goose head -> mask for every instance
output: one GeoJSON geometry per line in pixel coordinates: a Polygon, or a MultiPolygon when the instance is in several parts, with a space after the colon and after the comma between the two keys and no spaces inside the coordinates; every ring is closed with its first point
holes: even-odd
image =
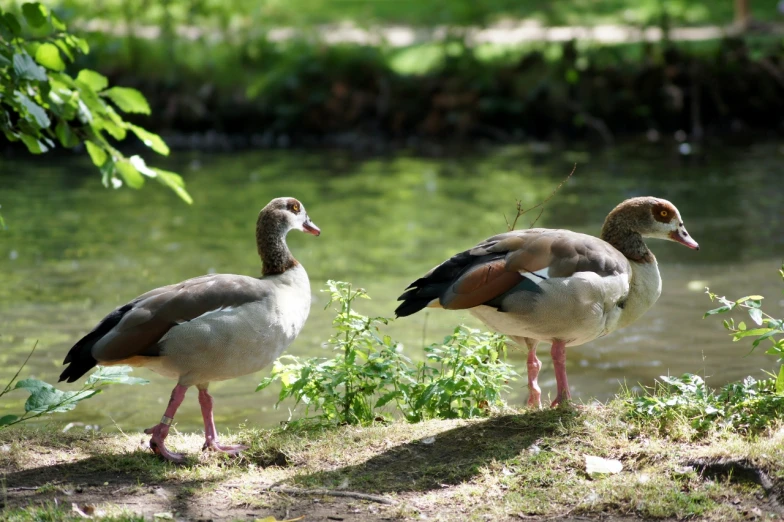
{"type": "MultiPolygon", "coordinates": [[[[690,236],[685,227],[683,220],[679,211],[671,202],[664,199],[652,197],[639,197],[626,200],[613,209],[606,218],[602,232],[602,238],[616,246],[627,247],[631,251],[635,250],[633,246],[635,242],[634,237],[656,238],[676,242],[695,250],[699,250],[699,244],[690,236]]],[[[622,252],[625,248],[619,248],[622,252]]]]}
{"type": "Polygon", "coordinates": [[[646,201],[649,215],[652,219],[647,221],[644,226],[640,227],[639,231],[642,236],[667,240],[676,242],[694,250],[699,250],[699,245],[689,234],[686,229],[682,218],[677,208],[670,202],[666,200],[657,198],[644,198],[650,201],[646,201]]]}
{"type": "Polygon", "coordinates": [[[303,204],[295,198],[287,197],[280,197],[274,199],[261,210],[259,217],[259,225],[264,225],[264,228],[275,230],[284,235],[291,230],[298,230],[316,236],[320,236],[320,229],[310,219],[303,204]]]}

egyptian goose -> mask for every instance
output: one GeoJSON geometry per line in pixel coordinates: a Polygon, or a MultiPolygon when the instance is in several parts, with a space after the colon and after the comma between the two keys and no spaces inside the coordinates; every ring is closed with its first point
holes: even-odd
{"type": "Polygon", "coordinates": [[[209,382],[229,379],[259,371],[278,357],[296,338],[308,317],[311,301],[309,280],[305,270],[291,255],[285,240],[288,232],[295,229],[318,236],[321,231],[309,218],[304,206],[295,198],[276,198],[261,210],[256,225],[257,248],[263,264],[262,278],[228,274],[206,275],[149,291],[110,313],[98,325],[71,348],[64,361],[68,366],[61,374],[59,381],[74,382],[97,364],[107,365],[122,364],[146,367],[155,372],[178,381],[160,423],[144,432],[151,435],[150,446],[155,453],[170,461],[183,462],[183,455],[169,451],[164,443],[175,414],[190,386],[196,385],[204,423],[206,449],[235,454],[247,447],[222,445],[218,442],[213,417],[213,400],[208,391],[209,382]]]}
{"type": "Polygon", "coordinates": [[[688,234],[676,207],[668,201],[652,197],[638,197],[624,201],[612,210],[605,220],[600,238],[571,231],[539,228],[513,231],[491,237],[471,249],[455,255],[412,283],[399,299],[403,303],[394,311],[398,317],[408,316],[424,308],[467,309],[489,327],[512,338],[515,342],[528,347],[528,406],[540,407],[540,391],[537,379],[541,364],[535,353],[539,341],[550,342],[557,384],[557,394],[552,407],[570,398],[565,366],[565,348],[586,343],[632,323],[655,303],[661,292],[661,281],[656,259],[642,239],[648,237],[674,241],[696,250],[700,247],[688,234]]]}

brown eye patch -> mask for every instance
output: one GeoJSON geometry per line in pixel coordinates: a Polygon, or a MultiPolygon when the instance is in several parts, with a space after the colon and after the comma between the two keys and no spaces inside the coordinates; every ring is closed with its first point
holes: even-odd
{"type": "Polygon", "coordinates": [[[655,220],[664,223],[668,223],[676,216],[676,212],[672,205],[664,203],[656,203],[652,208],[652,213],[655,220]]]}
{"type": "Polygon", "coordinates": [[[287,205],[287,209],[295,214],[300,212],[301,207],[300,203],[296,200],[294,199],[290,199],[292,200],[289,200],[287,205]]]}

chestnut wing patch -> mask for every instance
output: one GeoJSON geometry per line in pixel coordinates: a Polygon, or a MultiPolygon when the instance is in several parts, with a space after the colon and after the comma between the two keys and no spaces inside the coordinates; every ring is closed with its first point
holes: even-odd
{"type": "Polygon", "coordinates": [[[481,305],[506,292],[521,282],[523,277],[519,272],[507,270],[505,258],[487,260],[485,262],[479,257],[479,263],[465,271],[444,294],[439,301],[445,309],[466,309],[481,305]]]}

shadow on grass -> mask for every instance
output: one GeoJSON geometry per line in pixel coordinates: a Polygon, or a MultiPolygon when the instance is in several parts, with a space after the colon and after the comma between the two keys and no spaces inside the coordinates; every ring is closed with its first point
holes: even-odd
{"type": "Polygon", "coordinates": [[[580,416],[579,411],[572,409],[558,409],[531,412],[520,415],[507,415],[451,429],[435,435],[434,440],[422,439],[397,446],[360,464],[326,472],[319,472],[294,478],[294,482],[304,486],[336,487],[348,480],[352,489],[380,493],[410,491],[425,491],[439,488],[444,484],[457,484],[469,480],[479,473],[480,469],[493,461],[508,461],[529,448],[541,438],[567,437],[580,416]]]}
{"type": "Polygon", "coordinates": [[[94,455],[77,461],[43,465],[28,469],[4,473],[6,494],[5,503],[7,508],[22,508],[30,506],[40,506],[56,500],[86,504],[97,504],[108,501],[140,506],[139,510],[143,512],[148,508],[152,511],[169,510],[187,514],[189,510],[189,498],[194,490],[207,487],[220,478],[214,480],[202,478],[179,480],[167,478],[172,466],[147,451],[139,450],[127,453],[94,455]]]}

